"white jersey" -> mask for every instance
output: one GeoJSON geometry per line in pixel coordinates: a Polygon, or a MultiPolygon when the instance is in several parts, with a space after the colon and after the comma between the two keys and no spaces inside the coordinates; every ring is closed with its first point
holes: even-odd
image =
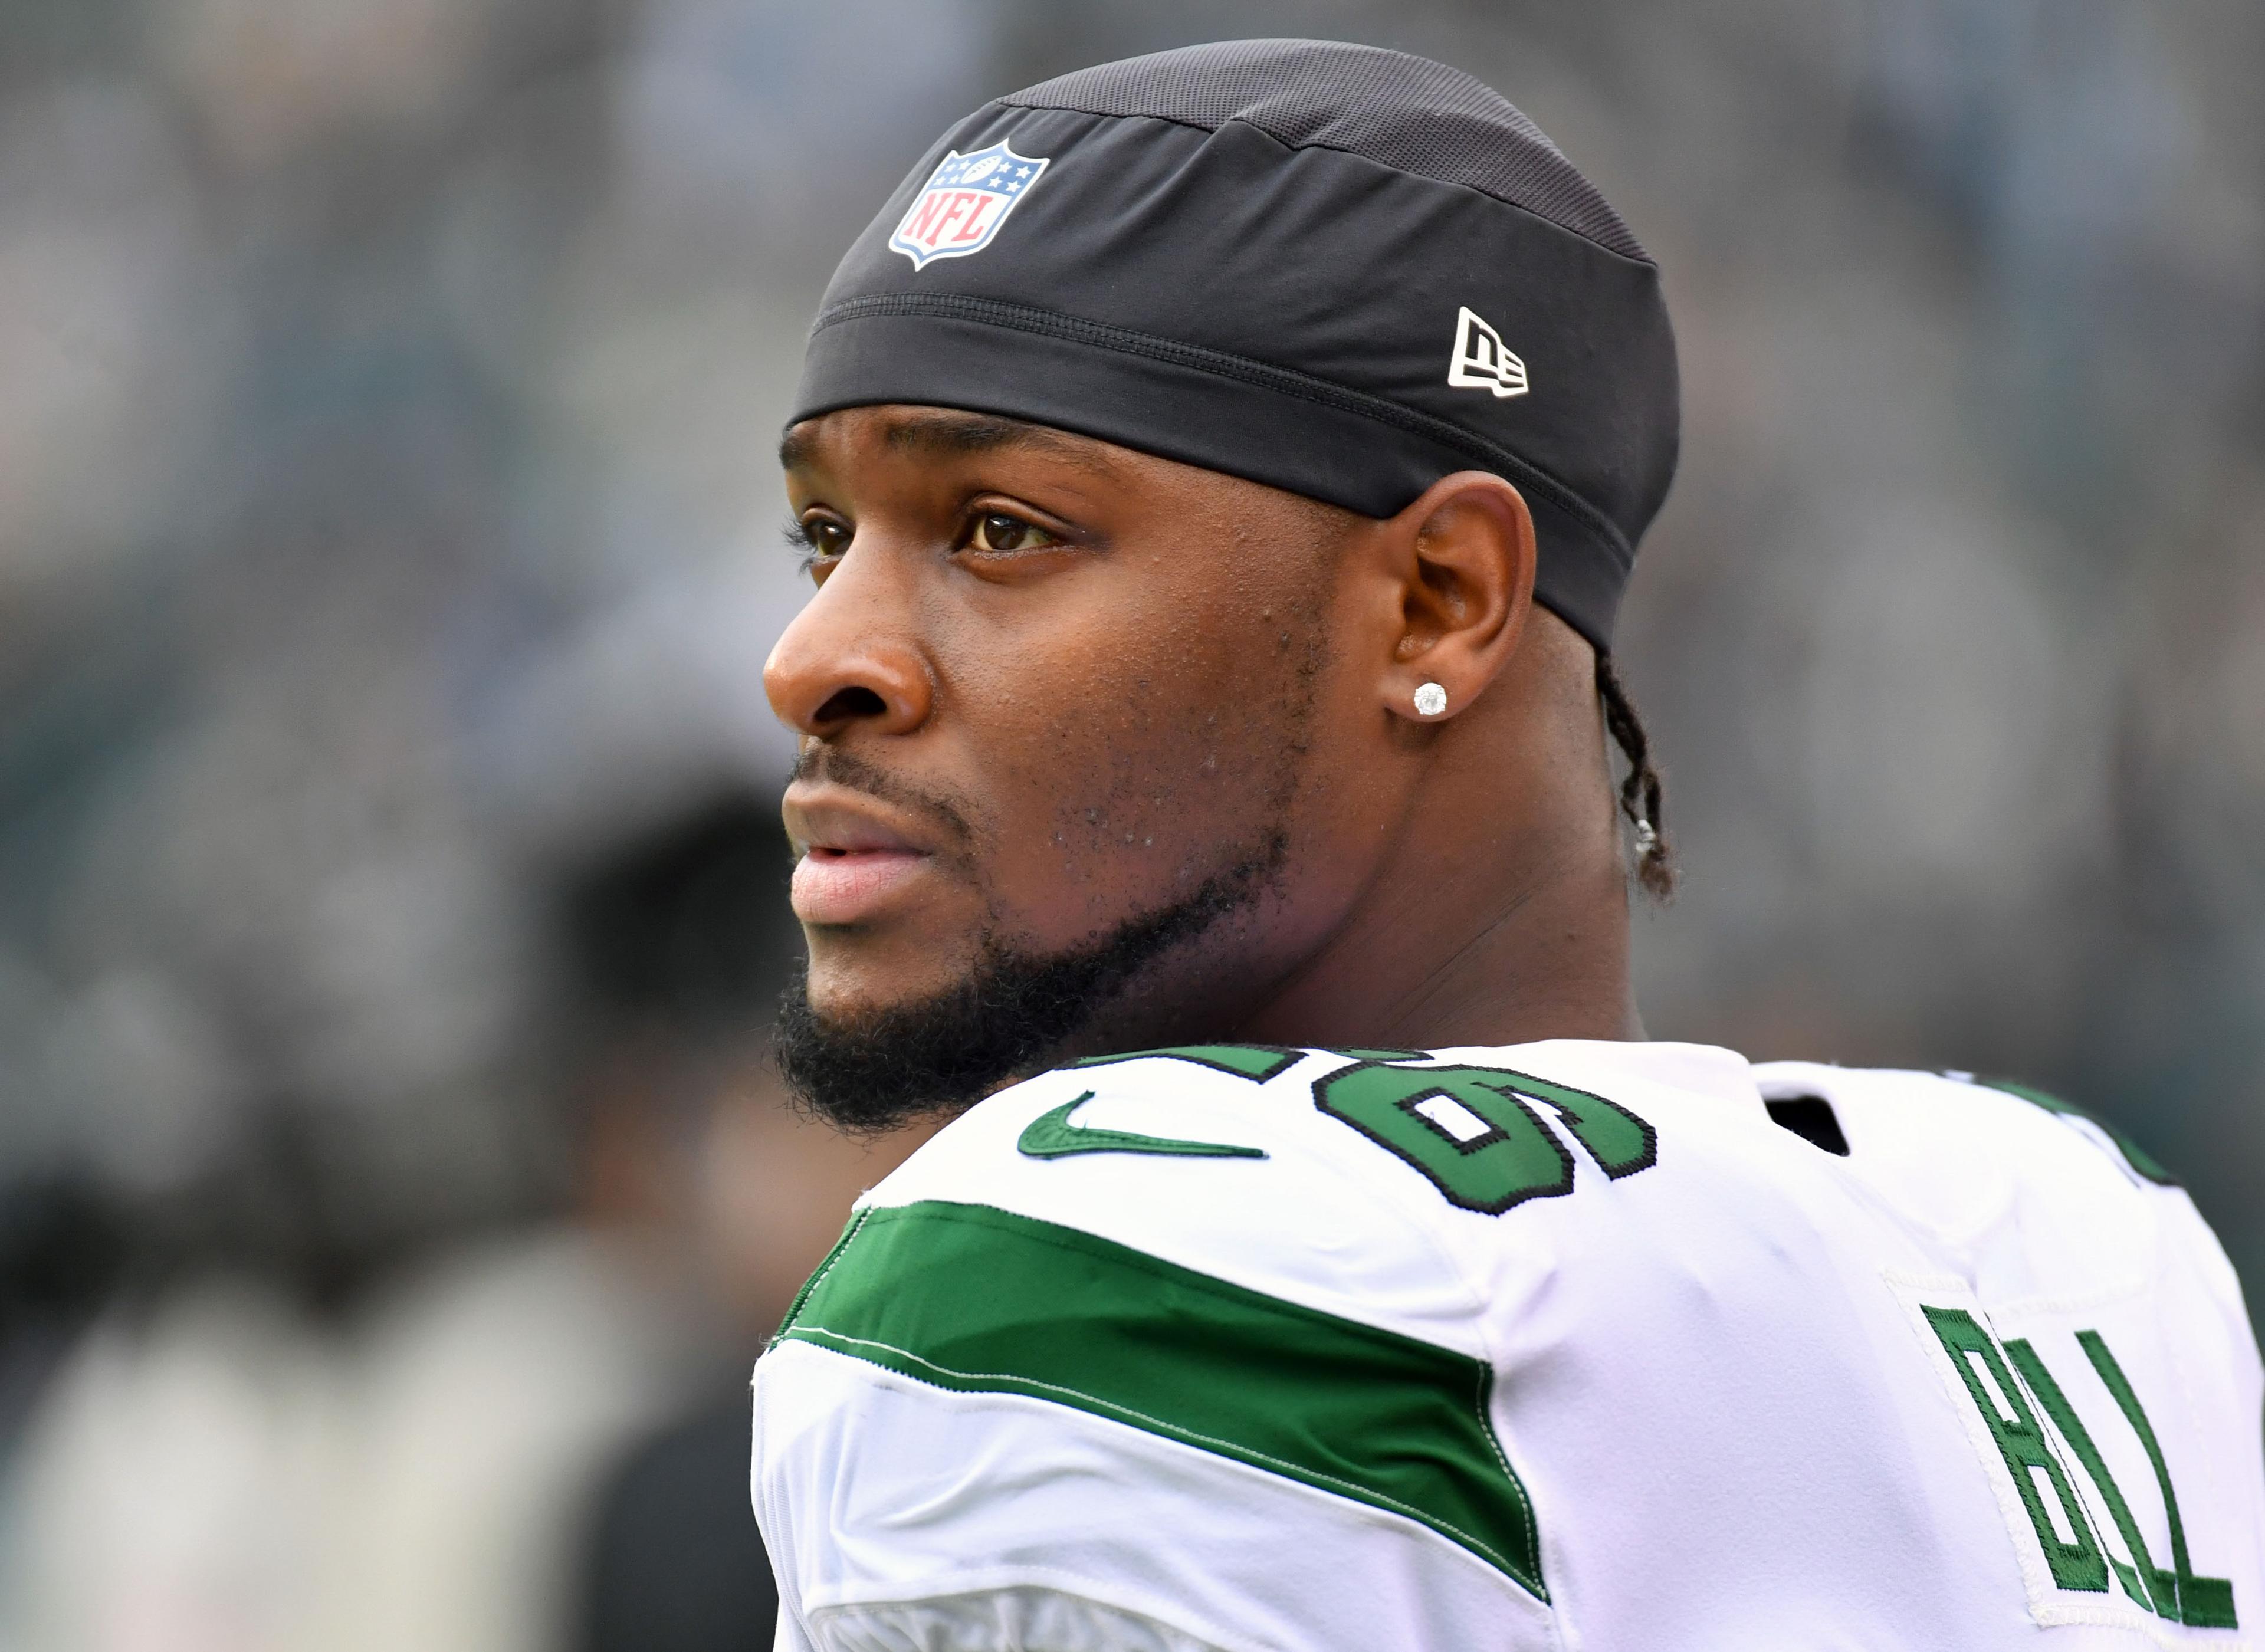
{"type": "Polygon", "coordinates": [[[950,1124],[869,1195],[754,1374],[754,1493],[782,1596],[778,1647],[851,1652],[1511,1650],[2265,1647],[2265,1384],[2233,1272],[2189,1201],[2136,1149],[2050,1100],[1936,1074],[1763,1065],[1706,1046],[1555,1042],[1420,1054],[1210,1046],[1086,1062],[1001,1092],[950,1124]]]}

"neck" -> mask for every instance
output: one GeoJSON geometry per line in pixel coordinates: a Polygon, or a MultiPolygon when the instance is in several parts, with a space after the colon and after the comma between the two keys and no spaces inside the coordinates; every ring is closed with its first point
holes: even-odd
{"type": "Polygon", "coordinates": [[[1600,877],[1592,867],[1548,865],[1507,888],[1497,879],[1395,876],[1380,882],[1325,947],[1237,1027],[1235,1037],[1247,1041],[1329,1047],[1434,1048],[1511,1044],[1548,1038],[1642,1039],[1630,983],[1626,891],[1617,865],[1600,877]]]}
{"type": "Polygon", "coordinates": [[[1564,633],[1578,656],[1558,660],[1546,642],[1468,715],[1442,730],[1394,834],[1395,848],[1324,942],[1239,1023],[1235,1037],[1250,1041],[1330,1047],[1439,1048],[1562,1038],[1642,1039],[1629,972],[1629,906],[1601,722],[1586,645],[1564,633]]]}

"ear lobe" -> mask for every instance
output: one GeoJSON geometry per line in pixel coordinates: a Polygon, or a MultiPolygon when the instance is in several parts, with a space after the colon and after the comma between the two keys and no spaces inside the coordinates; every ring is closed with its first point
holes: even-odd
{"type": "Polygon", "coordinates": [[[1491,472],[1467,471],[1442,477],[1394,520],[1402,618],[1380,687],[1387,708],[1410,721],[1440,722],[1475,702],[1514,652],[1531,608],[1536,548],[1533,521],[1523,498],[1510,483],[1491,472]],[[1444,693],[1446,710],[1436,714],[1419,710],[1417,695],[1429,683],[1444,693]]]}

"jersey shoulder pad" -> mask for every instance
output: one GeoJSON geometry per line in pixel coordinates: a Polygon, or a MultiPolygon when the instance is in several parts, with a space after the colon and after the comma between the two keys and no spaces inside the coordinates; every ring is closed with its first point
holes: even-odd
{"type": "Polygon", "coordinates": [[[861,1201],[847,1234],[790,1312],[774,1350],[805,1343],[953,1394],[1041,1401],[1203,1453],[1429,1530],[1462,1559],[1537,1597],[1541,1589],[1532,1510],[1492,1431],[1482,1301],[1430,1228],[1364,1178],[1375,1149],[1315,1107],[1313,1078],[1359,1058],[1244,1046],[1206,1046],[1069,1066],[1000,1092],[954,1121],[861,1201]]]}
{"type": "Polygon", "coordinates": [[[2087,1153],[2134,1184],[2169,1187],[2178,1183],[2163,1165],[2123,1131],[2052,1093],[2020,1081],[1961,1072],[1848,1068],[1807,1061],[1756,1065],[1756,1082],[1773,1108],[1806,1095],[1827,1101],[1846,1128],[1861,1131],[1880,1146],[1897,1139],[1930,1139],[1969,1153],[2084,1163],[2087,1153]]]}

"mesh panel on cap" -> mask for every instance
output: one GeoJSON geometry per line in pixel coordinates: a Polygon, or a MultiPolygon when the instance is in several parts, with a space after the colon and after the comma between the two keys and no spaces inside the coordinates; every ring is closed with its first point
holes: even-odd
{"type": "Polygon", "coordinates": [[[1460,70],[1424,59],[1380,48],[1309,40],[1244,40],[1199,46],[1117,62],[1059,76],[997,100],[1009,106],[1064,109],[1104,116],[1147,116],[1209,129],[1239,120],[1292,148],[1319,147],[1354,152],[1392,168],[1469,187],[1522,208],[1627,258],[1650,259],[1610,205],[1526,116],[1490,88],[1460,70]]]}

